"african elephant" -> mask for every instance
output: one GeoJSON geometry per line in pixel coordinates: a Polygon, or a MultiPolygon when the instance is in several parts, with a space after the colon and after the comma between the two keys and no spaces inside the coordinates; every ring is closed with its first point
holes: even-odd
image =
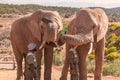
{"type": "Polygon", "coordinates": [[[102,9],[98,8],[93,9],[85,8],[80,8],[75,14],[74,19],[69,23],[67,31],[67,34],[62,35],[62,40],[66,42],[66,56],[65,61],[61,75],[61,76],[60,80],[67,80],[68,69],[70,65],[69,54],[69,50],[72,48],[76,50],[77,54],[79,59],[78,58],[79,80],[87,80],[87,75],[86,62],[86,58],[90,49],[92,52],[92,44],[95,50],[95,65],[94,80],[101,80],[102,74],[102,67],[104,55],[105,40],[105,36],[108,28],[108,19],[105,13],[102,9]]]}
{"type": "MultiPolygon", "coordinates": [[[[51,71],[53,56],[53,48],[55,45],[56,43],[57,46],[62,43],[57,44],[57,43],[61,41],[59,41],[57,36],[59,32],[62,28],[63,27],[62,20],[58,12],[54,11],[39,10],[30,15],[29,16],[23,17],[13,22],[11,30],[11,42],[14,53],[16,59],[17,65],[17,76],[16,80],[20,80],[20,79],[23,74],[22,67],[22,63],[23,59],[25,60],[25,64],[26,65],[26,57],[28,50],[27,45],[32,42],[36,44],[37,45],[36,48],[37,50],[36,55],[37,69],[39,77],[40,80],[41,71],[40,73],[41,67],[41,62],[42,54],[42,50],[44,50],[44,59],[45,63],[44,76],[44,80],[51,80],[51,71]]],[[[25,80],[32,80],[27,78],[27,70],[26,66],[24,72],[25,80]]]]}

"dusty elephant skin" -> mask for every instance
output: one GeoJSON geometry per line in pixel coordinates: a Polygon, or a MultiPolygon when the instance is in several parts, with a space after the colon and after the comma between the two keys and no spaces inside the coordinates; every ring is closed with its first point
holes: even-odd
{"type": "Polygon", "coordinates": [[[24,79],[25,80],[33,80],[31,79],[27,79],[28,75],[26,64],[26,55],[28,51],[27,45],[32,42],[38,45],[36,47],[37,49],[36,55],[37,67],[37,72],[39,76],[39,80],[40,78],[41,62],[42,54],[42,50],[44,50],[44,57],[45,65],[44,80],[51,80],[51,71],[53,55],[53,47],[56,46],[52,44],[59,42],[61,42],[56,38],[58,38],[57,36],[59,32],[62,28],[63,27],[62,20],[58,12],[54,11],[50,11],[41,10],[34,12],[32,15],[21,18],[13,22],[11,30],[11,41],[12,45],[16,60],[17,64],[17,76],[16,80],[20,80],[23,74],[22,68],[22,64],[23,58],[25,61],[24,79]]]}
{"type": "Polygon", "coordinates": [[[94,9],[84,8],[80,8],[76,13],[73,20],[70,22],[67,30],[67,34],[64,34],[62,37],[62,38],[66,43],[66,57],[64,66],[62,72],[60,80],[67,80],[68,69],[70,65],[69,64],[69,53],[68,53],[70,49],[76,47],[76,50],[78,54],[79,60],[78,65],[79,63],[79,80],[87,80],[87,75],[86,62],[86,58],[90,49],[91,49],[91,43],[92,43],[95,50],[95,65],[94,80],[101,80],[102,78],[102,67],[104,55],[105,39],[105,35],[107,31],[108,27],[108,19],[104,11],[103,10],[98,8],[94,9]]]}

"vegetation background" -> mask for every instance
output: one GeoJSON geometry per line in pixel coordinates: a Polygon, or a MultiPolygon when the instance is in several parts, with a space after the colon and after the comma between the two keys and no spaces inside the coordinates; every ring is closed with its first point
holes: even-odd
{"type": "MultiPolygon", "coordinates": [[[[29,4],[31,5],[18,5],[0,4],[0,55],[7,54],[13,54],[10,42],[10,33],[11,23],[16,19],[29,14],[40,9],[50,10],[54,10],[58,11],[63,18],[64,22],[64,27],[62,31],[62,34],[64,34],[67,28],[68,22],[69,24],[70,19],[75,12],[78,8],[64,7],[56,7],[44,6],[29,4]]],[[[103,74],[106,75],[120,76],[120,9],[119,7],[117,8],[112,8],[110,9],[102,8],[106,13],[109,19],[109,28],[106,37],[106,41],[105,56],[105,60],[104,58],[105,63],[103,67],[103,74]]],[[[54,57],[53,64],[58,66],[63,65],[65,54],[65,50],[64,52],[65,46],[61,47],[63,48],[55,48],[54,53],[54,57]]],[[[89,73],[93,73],[94,71],[94,65],[93,67],[94,61],[94,51],[88,56],[87,60],[88,70],[89,73]]],[[[0,57],[0,60],[2,60],[2,57],[0,57]]],[[[44,65],[44,60],[42,62],[44,65]]],[[[93,8],[95,7],[90,7],[93,8]]]]}

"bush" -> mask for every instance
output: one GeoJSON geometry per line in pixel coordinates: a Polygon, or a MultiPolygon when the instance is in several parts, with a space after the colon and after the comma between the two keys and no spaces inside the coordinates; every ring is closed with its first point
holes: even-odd
{"type": "Polygon", "coordinates": [[[113,32],[112,35],[111,33],[106,43],[106,47],[109,48],[115,46],[118,51],[120,48],[120,37],[115,35],[113,32]]]}
{"type": "MultiPolygon", "coordinates": [[[[104,76],[109,75],[116,76],[120,76],[120,59],[114,61],[113,62],[109,61],[110,62],[106,61],[108,62],[104,62],[103,69],[103,74],[104,76]]],[[[87,65],[88,73],[94,73],[95,67],[95,62],[96,61],[87,59],[87,65]]]]}
{"type": "Polygon", "coordinates": [[[64,26],[61,32],[61,34],[65,34],[66,33],[68,24],[67,23],[63,23],[65,24],[62,26],[64,26]]]}
{"type": "Polygon", "coordinates": [[[120,24],[115,23],[117,24],[113,23],[109,25],[110,32],[111,31],[113,31],[120,27],[120,24]]]}
{"type": "Polygon", "coordinates": [[[0,41],[4,40],[5,39],[9,39],[10,41],[10,28],[6,28],[8,29],[5,29],[3,33],[0,34],[0,41]]]}
{"type": "Polygon", "coordinates": [[[54,64],[54,65],[58,66],[62,65],[63,61],[62,57],[58,54],[54,54],[54,60],[53,58],[54,64]]]}
{"type": "Polygon", "coordinates": [[[117,50],[117,48],[113,46],[109,48],[105,48],[105,54],[107,55],[112,52],[116,52],[117,50]]]}
{"type": "Polygon", "coordinates": [[[93,60],[87,59],[87,67],[88,73],[93,73],[95,68],[95,61],[93,60]]]}
{"type": "Polygon", "coordinates": [[[120,59],[120,53],[115,52],[111,52],[111,53],[107,55],[107,60],[112,61],[117,60],[115,59],[120,59]]]}
{"type": "Polygon", "coordinates": [[[95,55],[91,53],[88,57],[91,61],[92,60],[95,58],[95,55]]]}
{"type": "Polygon", "coordinates": [[[107,76],[105,75],[107,75],[120,76],[120,61],[119,63],[120,60],[116,61],[115,61],[111,63],[108,63],[108,62],[104,64],[103,69],[103,75],[107,76]]]}

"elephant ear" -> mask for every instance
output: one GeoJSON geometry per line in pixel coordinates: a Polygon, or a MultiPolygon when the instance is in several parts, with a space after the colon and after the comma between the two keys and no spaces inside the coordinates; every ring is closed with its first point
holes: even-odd
{"type": "Polygon", "coordinates": [[[30,16],[29,15],[28,22],[28,27],[34,37],[38,39],[40,42],[41,40],[41,26],[40,26],[42,18],[45,13],[45,11],[43,10],[39,10],[35,12],[30,16]]]}
{"type": "Polygon", "coordinates": [[[97,13],[98,18],[96,23],[97,25],[97,30],[96,28],[97,36],[97,42],[98,42],[106,35],[108,27],[108,19],[106,15],[103,10],[99,9],[95,9],[95,10],[97,13]]]}
{"type": "Polygon", "coordinates": [[[41,40],[41,35],[40,28],[36,22],[32,20],[32,21],[29,22],[28,27],[34,37],[38,39],[40,42],[41,40]]]}

